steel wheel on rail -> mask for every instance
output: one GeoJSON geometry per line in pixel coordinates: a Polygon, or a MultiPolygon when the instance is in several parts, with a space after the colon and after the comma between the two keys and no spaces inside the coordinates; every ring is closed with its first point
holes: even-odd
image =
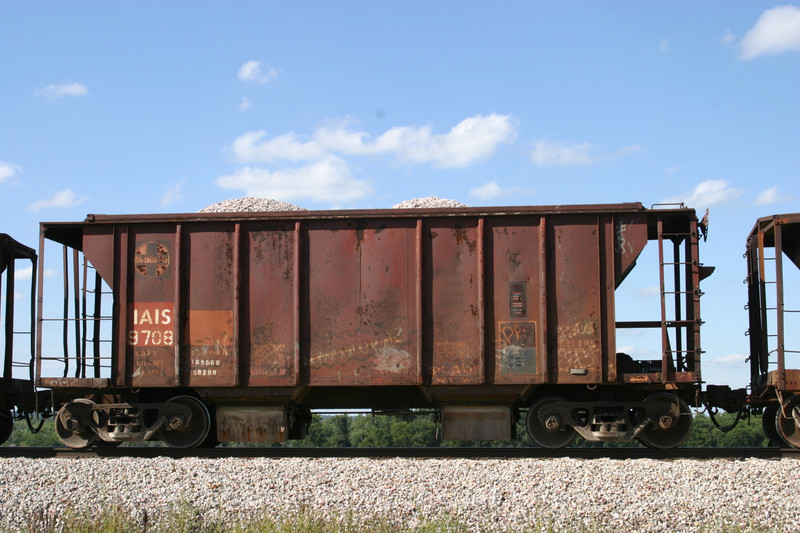
{"type": "Polygon", "coordinates": [[[562,397],[550,396],[539,400],[532,405],[527,414],[526,425],[530,437],[539,447],[554,449],[566,447],[573,442],[576,436],[576,432],[572,427],[565,424],[559,412],[553,409],[553,404],[566,401],[562,397]]]}
{"type": "Polygon", "coordinates": [[[765,434],[769,440],[771,445],[782,447],[787,446],[778,429],[778,421],[777,419],[780,405],[777,403],[772,403],[765,407],[762,416],[762,427],[765,434]]]}
{"type": "Polygon", "coordinates": [[[56,417],[55,424],[56,433],[60,441],[66,446],[72,448],[79,449],[88,447],[95,443],[98,438],[97,434],[89,428],[82,424],[81,417],[77,417],[72,410],[76,404],[94,405],[94,402],[85,398],[79,398],[65,404],[59,411],[56,417]]]}
{"type": "MultiPolygon", "coordinates": [[[[691,410],[687,402],[678,396],[667,393],[658,393],[648,397],[645,401],[646,410],[650,412],[653,419],[639,434],[636,438],[647,447],[657,449],[668,449],[678,447],[687,439],[691,432],[693,424],[693,418],[691,410]]],[[[640,413],[640,419],[645,415],[640,413]]]]}
{"type": "Polygon", "coordinates": [[[167,414],[168,424],[158,431],[157,438],[173,448],[190,448],[197,447],[207,439],[212,425],[210,413],[202,401],[192,396],[179,396],[169,399],[169,403],[179,404],[189,408],[191,414],[189,418],[185,419],[167,414]]]}
{"type": "Polygon", "coordinates": [[[794,448],[800,448],[800,395],[795,395],[788,399],[781,407],[778,411],[776,419],[776,428],[785,443],[794,448]]]}

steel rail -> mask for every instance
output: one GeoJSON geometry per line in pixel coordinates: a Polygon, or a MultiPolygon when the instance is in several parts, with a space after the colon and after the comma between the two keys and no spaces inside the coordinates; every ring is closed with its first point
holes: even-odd
{"type": "Polygon", "coordinates": [[[62,447],[0,447],[0,458],[118,458],[122,457],[149,458],[165,457],[172,458],[296,458],[404,458],[437,459],[456,458],[479,459],[573,458],[586,459],[658,459],[662,460],[679,459],[744,459],[749,458],[772,459],[800,459],[800,449],[771,448],[679,448],[664,450],[641,448],[573,448],[555,449],[533,448],[314,448],[288,447],[228,447],[185,449],[161,447],[133,447],[74,449],[62,447]]]}

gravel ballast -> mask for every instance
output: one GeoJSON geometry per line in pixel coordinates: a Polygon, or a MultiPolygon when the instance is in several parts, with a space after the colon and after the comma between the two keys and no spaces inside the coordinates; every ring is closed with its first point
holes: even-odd
{"type": "Polygon", "coordinates": [[[0,484],[3,506],[0,528],[16,531],[26,526],[31,512],[53,517],[62,516],[65,510],[99,512],[117,506],[134,518],[148,515],[152,519],[183,504],[198,510],[208,519],[249,517],[264,513],[278,519],[307,513],[327,519],[351,515],[360,520],[380,517],[409,528],[440,517],[454,517],[471,531],[517,531],[526,527],[536,531],[639,531],[694,532],[734,528],[738,531],[797,531],[800,527],[800,501],[797,497],[800,460],[704,460],[519,459],[511,460],[422,459],[254,458],[208,459],[133,458],[35,459],[1,459],[0,484]]]}

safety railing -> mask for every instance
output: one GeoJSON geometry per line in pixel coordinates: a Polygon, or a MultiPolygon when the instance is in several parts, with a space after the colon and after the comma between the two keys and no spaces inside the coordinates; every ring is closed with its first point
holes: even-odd
{"type": "Polygon", "coordinates": [[[84,378],[110,378],[112,354],[113,299],[111,290],[79,250],[63,246],[61,256],[61,267],[55,270],[46,270],[45,250],[40,246],[40,262],[43,273],[60,272],[61,286],[60,291],[54,276],[41,276],[39,288],[40,300],[39,323],[40,336],[37,349],[37,373],[39,377],[84,378]],[[60,304],[55,301],[55,294],[61,294],[60,304]]]}

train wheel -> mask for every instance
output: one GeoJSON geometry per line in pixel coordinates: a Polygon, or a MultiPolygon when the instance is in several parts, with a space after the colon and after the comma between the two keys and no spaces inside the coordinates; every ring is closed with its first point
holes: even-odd
{"type": "Polygon", "coordinates": [[[205,404],[198,399],[191,396],[178,396],[169,400],[169,403],[175,403],[183,405],[190,409],[191,415],[189,419],[182,421],[170,421],[170,425],[161,429],[158,434],[157,438],[165,442],[168,446],[176,448],[191,448],[196,447],[205,441],[209,434],[211,426],[211,416],[205,404]]]}
{"type": "Polygon", "coordinates": [[[762,427],[765,434],[769,440],[770,444],[775,446],[782,447],[787,445],[777,428],[778,426],[778,419],[779,404],[773,403],[764,408],[762,419],[762,427]]]}
{"type": "Polygon", "coordinates": [[[576,433],[573,428],[564,424],[559,413],[552,409],[548,409],[548,405],[565,401],[562,397],[546,397],[533,404],[528,412],[526,423],[528,432],[534,443],[541,447],[553,449],[566,447],[574,441],[576,433]]]}
{"type": "Polygon", "coordinates": [[[11,411],[9,409],[0,411],[0,444],[3,444],[11,435],[13,431],[14,427],[14,422],[11,411]]]}
{"type": "Polygon", "coordinates": [[[72,404],[84,404],[93,405],[94,402],[85,398],[78,398],[64,405],[59,411],[55,421],[55,427],[58,438],[65,446],[78,449],[88,447],[95,443],[98,437],[95,432],[90,429],[80,429],[79,422],[72,414],[69,409],[72,404]]]}
{"type": "Polygon", "coordinates": [[[656,419],[651,421],[639,434],[637,438],[641,443],[650,448],[659,449],[666,449],[678,447],[687,439],[691,432],[693,424],[693,419],[690,407],[682,398],[668,393],[658,393],[646,398],[645,404],[651,404],[652,408],[648,407],[649,411],[656,412],[656,419]],[[670,405],[666,410],[657,404],[670,405]]]}
{"type": "Polygon", "coordinates": [[[796,448],[800,448],[800,395],[795,395],[790,398],[783,404],[782,408],[778,410],[778,414],[776,418],[776,427],[782,438],[789,446],[796,448]]]}

